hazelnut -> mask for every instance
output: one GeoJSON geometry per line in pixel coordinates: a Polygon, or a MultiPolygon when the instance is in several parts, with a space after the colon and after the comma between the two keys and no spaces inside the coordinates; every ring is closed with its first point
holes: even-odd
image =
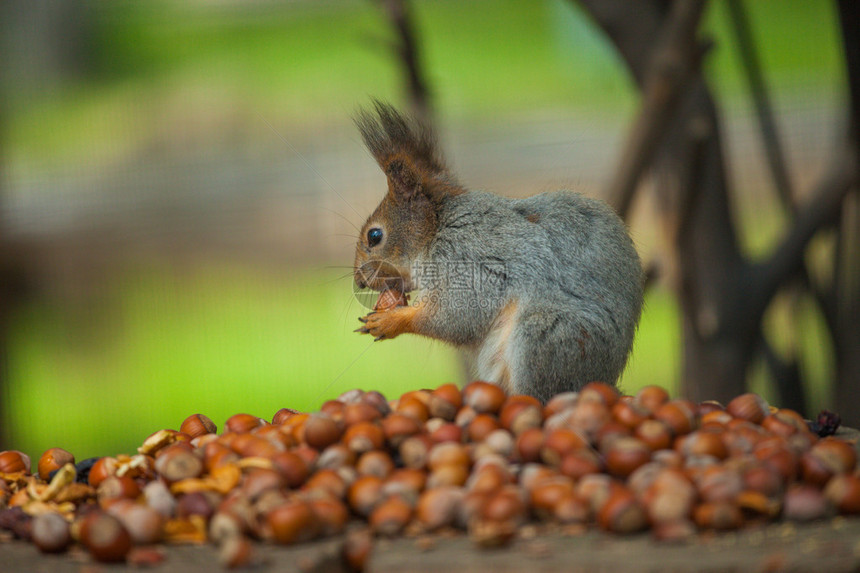
{"type": "Polygon", "coordinates": [[[552,519],[555,506],[562,498],[574,495],[574,483],[572,479],[566,476],[558,475],[538,480],[528,489],[530,497],[530,503],[537,516],[542,519],[552,519]]]}
{"type": "Polygon", "coordinates": [[[767,402],[760,396],[754,393],[747,393],[739,396],[730,401],[726,407],[726,411],[733,416],[756,424],[761,424],[764,419],[769,413],[769,408],[767,402]]]}
{"type": "Polygon", "coordinates": [[[448,442],[461,442],[463,438],[464,432],[463,428],[454,423],[444,421],[440,418],[433,418],[426,423],[425,427],[429,435],[430,440],[435,443],[448,442]],[[439,421],[436,423],[431,423],[435,421],[439,421]]]}
{"type": "Polygon", "coordinates": [[[542,480],[545,478],[561,475],[555,470],[539,463],[526,463],[520,470],[518,476],[518,483],[529,492],[542,480]]]}
{"type": "Polygon", "coordinates": [[[37,546],[39,550],[45,553],[57,553],[65,551],[68,546],[71,542],[71,537],[69,523],[58,513],[50,511],[35,516],[32,521],[31,528],[31,534],[33,543],[37,546]]]}
{"type": "Polygon", "coordinates": [[[240,537],[243,533],[243,526],[240,519],[231,513],[224,511],[219,511],[213,515],[208,524],[208,537],[210,541],[217,545],[221,545],[229,539],[235,537],[240,537]]]}
{"type": "Polygon", "coordinates": [[[499,415],[499,419],[501,426],[515,435],[519,435],[524,431],[531,428],[539,428],[543,420],[543,409],[539,401],[530,396],[511,396],[506,401],[502,407],[499,415]]]}
{"type": "Polygon", "coordinates": [[[599,402],[611,409],[618,400],[619,394],[616,388],[603,382],[590,382],[583,387],[579,392],[579,402],[588,401],[594,401],[599,402]]]}
{"type": "Polygon", "coordinates": [[[645,511],[641,504],[629,490],[619,488],[612,492],[597,514],[597,520],[600,527],[607,531],[623,534],[638,532],[647,527],[647,519],[645,511]]]}
{"type": "Polygon", "coordinates": [[[633,402],[649,413],[654,414],[664,404],[669,401],[669,394],[664,388],[654,385],[650,385],[642,388],[637,393],[633,402]]]}
{"type": "Polygon", "coordinates": [[[394,463],[387,451],[373,450],[360,455],[356,463],[355,468],[360,475],[373,475],[385,479],[394,469],[394,463]]]}
{"type": "Polygon", "coordinates": [[[51,473],[57,470],[69,462],[74,465],[75,459],[74,455],[64,449],[55,447],[47,450],[43,453],[38,462],[38,475],[43,480],[48,481],[51,473]]]}
{"type": "Polygon", "coordinates": [[[713,412],[725,412],[725,406],[719,402],[714,400],[706,400],[708,401],[703,401],[698,404],[698,415],[701,417],[713,412]]]}
{"type": "Polygon", "coordinates": [[[345,405],[342,412],[343,422],[347,427],[361,422],[370,422],[380,420],[383,416],[378,407],[363,401],[351,403],[345,405]]]}
{"type": "Polygon", "coordinates": [[[468,466],[456,463],[444,464],[434,467],[428,477],[426,487],[428,488],[436,488],[444,486],[459,486],[464,485],[469,476],[469,471],[468,466]]]}
{"type": "Polygon", "coordinates": [[[291,408],[280,408],[274,415],[272,421],[272,425],[281,425],[285,423],[289,418],[296,414],[301,413],[291,408]]]}
{"type": "Polygon", "coordinates": [[[431,392],[430,398],[428,404],[429,411],[431,416],[441,418],[452,422],[462,404],[462,396],[458,387],[453,384],[444,384],[431,392]]]}
{"type": "Polygon", "coordinates": [[[88,476],[88,484],[93,487],[98,487],[101,482],[106,478],[115,474],[118,463],[116,458],[110,457],[104,457],[97,460],[90,469],[88,476]]]}
{"type": "Polygon", "coordinates": [[[407,306],[409,303],[406,295],[398,290],[394,289],[386,289],[381,291],[378,297],[377,302],[373,309],[374,311],[379,312],[387,311],[399,306],[407,306]]]}
{"type": "Polygon", "coordinates": [[[584,500],[573,494],[562,496],[557,502],[553,510],[553,515],[554,519],[563,524],[582,524],[588,521],[590,514],[590,505],[584,500]]]}
{"type": "Polygon", "coordinates": [[[401,397],[397,405],[396,411],[405,415],[410,416],[423,423],[427,421],[430,417],[430,412],[426,403],[413,394],[407,396],[401,397]]]}
{"type": "Polygon", "coordinates": [[[583,477],[576,483],[575,492],[578,497],[588,502],[592,513],[596,514],[604,505],[614,491],[620,487],[618,483],[612,479],[608,474],[589,474],[583,477]]]}
{"type": "MultiPolygon", "coordinates": [[[[383,417],[391,412],[391,406],[383,394],[377,391],[366,391],[361,397],[361,402],[368,404],[378,409],[383,417]]],[[[422,395],[426,394],[429,401],[429,392],[423,391],[418,394],[422,395]]]]}
{"type": "Polygon", "coordinates": [[[207,495],[202,492],[190,492],[180,496],[176,504],[175,512],[178,518],[187,518],[193,515],[198,515],[208,519],[213,515],[217,501],[213,503],[207,495]]]}
{"type": "Polygon", "coordinates": [[[251,501],[258,499],[264,492],[271,490],[278,490],[283,487],[284,481],[280,473],[274,469],[254,468],[249,471],[245,474],[241,485],[243,494],[251,501]]]}
{"type": "Polygon", "coordinates": [[[501,427],[496,417],[488,414],[478,414],[469,424],[466,432],[468,439],[473,442],[480,442],[484,440],[487,435],[501,427]]]}
{"type": "Polygon", "coordinates": [[[729,413],[723,410],[719,410],[709,411],[702,414],[702,411],[700,407],[701,425],[703,429],[707,427],[718,427],[722,428],[726,427],[733,418],[729,413]]]}
{"type": "Polygon", "coordinates": [[[575,406],[570,411],[569,422],[572,428],[579,430],[592,441],[595,441],[599,430],[612,418],[608,407],[603,403],[599,401],[587,401],[579,400],[575,406]]]}
{"type": "Polygon", "coordinates": [[[349,487],[347,493],[347,502],[354,512],[362,516],[368,516],[375,506],[379,503],[382,498],[383,479],[373,475],[364,475],[355,480],[349,487]]]}
{"type": "Polygon", "coordinates": [[[665,449],[671,446],[673,438],[673,433],[671,429],[665,422],[654,419],[647,419],[642,421],[639,425],[635,427],[633,435],[647,445],[653,451],[665,449]]]}
{"type": "Polygon", "coordinates": [[[443,442],[432,447],[428,453],[427,462],[429,469],[434,470],[442,466],[457,465],[467,468],[471,465],[471,461],[468,450],[465,445],[452,442],[443,442]]]}
{"type": "Polygon", "coordinates": [[[356,454],[342,443],[336,443],[329,446],[323,451],[320,454],[315,465],[316,469],[332,469],[336,470],[342,467],[355,465],[356,454]]]}
{"type": "Polygon", "coordinates": [[[606,467],[609,473],[617,477],[625,478],[635,471],[639,467],[650,461],[652,451],[650,447],[640,439],[632,437],[620,437],[614,440],[609,448],[605,453],[605,459],[606,467]]]}
{"type": "Polygon", "coordinates": [[[781,476],[783,483],[788,483],[794,480],[798,473],[799,459],[787,446],[782,438],[776,437],[773,439],[764,439],[759,441],[753,448],[753,454],[755,458],[774,470],[777,474],[781,476]]]}
{"type": "Polygon", "coordinates": [[[465,493],[462,488],[454,486],[446,486],[433,489],[429,489],[422,493],[415,510],[415,515],[418,521],[426,530],[431,531],[453,524],[457,516],[459,506],[463,500],[465,493]]]}
{"type": "Polygon", "coordinates": [[[734,503],[727,501],[720,501],[718,502],[708,502],[698,505],[694,510],[693,518],[697,526],[702,529],[729,530],[739,529],[743,524],[743,516],[739,507],[734,503]]]}
{"type": "Polygon", "coordinates": [[[721,434],[713,431],[703,430],[698,430],[678,439],[676,443],[676,449],[686,456],[708,455],[719,460],[725,459],[729,454],[721,434]]]}
{"type": "Polygon", "coordinates": [[[323,536],[329,536],[338,534],[343,531],[349,519],[349,512],[345,504],[339,500],[326,495],[313,497],[307,501],[315,515],[320,527],[320,534],[323,536]]]}
{"type": "Polygon", "coordinates": [[[180,427],[180,432],[187,434],[193,438],[207,434],[213,434],[217,433],[217,428],[210,418],[201,414],[193,414],[184,420],[180,427]]]}
{"type": "Polygon", "coordinates": [[[355,572],[360,572],[365,570],[373,545],[373,538],[369,528],[362,528],[358,529],[353,529],[347,532],[342,551],[342,557],[349,570],[355,572]]]}
{"type": "Polygon", "coordinates": [[[743,480],[741,474],[733,469],[723,466],[713,466],[705,469],[700,476],[697,482],[697,486],[702,499],[708,502],[728,502],[734,500],[743,489],[743,480]]]}
{"type": "Polygon", "coordinates": [[[221,543],[218,558],[221,565],[228,569],[249,567],[255,564],[254,552],[253,545],[249,539],[242,535],[235,535],[227,538],[221,543]]]}
{"type": "Polygon", "coordinates": [[[110,514],[99,511],[95,511],[86,515],[80,527],[80,539],[95,560],[107,563],[124,561],[132,545],[131,536],[119,520],[110,514]]]}
{"type": "Polygon", "coordinates": [[[598,449],[602,451],[607,451],[614,440],[620,437],[631,437],[633,433],[630,428],[611,419],[598,429],[595,435],[594,443],[598,444],[598,449]]]}
{"type": "Polygon", "coordinates": [[[563,428],[558,428],[548,432],[544,437],[543,447],[541,449],[541,458],[546,464],[556,467],[560,462],[562,457],[575,450],[588,446],[589,442],[582,434],[575,430],[563,428]]]}
{"type": "Polygon", "coordinates": [[[783,478],[773,468],[762,463],[755,463],[744,470],[743,477],[743,486],[745,490],[757,491],[769,497],[775,497],[779,495],[783,488],[783,478]]]}
{"type": "Polygon", "coordinates": [[[339,440],[343,432],[339,425],[336,421],[326,414],[319,413],[309,415],[304,424],[304,441],[310,446],[318,450],[322,450],[339,440]]]}
{"type": "Polygon", "coordinates": [[[504,485],[512,482],[512,477],[509,472],[497,465],[491,464],[487,464],[473,471],[469,477],[465,485],[466,489],[470,492],[487,492],[494,491],[504,485]]]}
{"type": "Polygon", "coordinates": [[[824,490],[825,497],[836,507],[840,514],[847,515],[855,515],[860,514],[860,476],[849,474],[841,474],[833,477],[828,483],[824,490]]]}
{"type": "MultiPolygon", "coordinates": [[[[488,448],[488,452],[492,452],[500,455],[506,458],[510,457],[513,452],[515,444],[514,437],[508,430],[500,428],[492,432],[485,437],[483,444],[488,448]]],[[[489,455],[489,453],[484,453],[483,456],[489,455]]]]}
{"type": "Polygon", "coordinates": [[[468,405],[464,405],[464,406],[460,408],[455,416],[454,421],[455,424],[460,427],[463,428],[467,427],[472,420],[478,413],[475,409],[468,405]]]}
{"type": "Polygon", "coordinates": [[[429,437],[425,435],[414,435],[404,440],[398,449],[401,459],[405,467],[419,469],[426,467],[427,459],[430,449],[433,445],[429,437]]]}
{"type": "Polygon", "coordinates": [[[689,520],[685,519],[676,521],[660,522],[654,525],[653,533],[656,540],[663,542],[676,542],[688,540],[696,534],[696,526],[689,520]]]}
{"type": "Polygon", "coordinates": [[[397,535],[402,532],[412,517],[412,508],[401,496],[393,495],[379,502],[369,514],[368,521],[373,531],[378,534],[389,537],[397,535]]]}
{"type": "Polygon", "coordinates": [[[409,468],[400,468],[394,470],[387,478],[383,485],[383,491],[384,495],[389,495],[396,494],[411,500],[417,500],[420,493],[425,487],[427,476],[426,472],[419,469],[409,468]]]}
{"type": "Polygon", "coordinates": [[[382,428],[386,439],[390,445],[396,448],[408,437],[421,432],[421,423],[414,417],[404,413],[395,412],[385,417],[381,422],[382,428]]]}
{"type": "Polygon", "coordinates": [[[497,521],[481,518],[473,518],[468,523],[468,530],[469,536],[473,543],[481,548],[500,547],[509,544],[513,539],[516,532],[516,525],[510,521],[497,521]]]}
{"type": "Polygon", "coordinates": [[[685,400],[672,400],[659,407],[653,414],[655,418],[664,422],[671,428],[675,436],[680,436],[689,433],[695,429],[698,420],[695,406],[685,400]]]}
{"type": "Polygon", "coordinates": [[[266,422],[255,416],[244,413],[238,413],[227,419],[225,423],[225,431],[236,433],[238,434],[247,433],[264,424],[266,422]]]}
{"type": "Polygon", "coordinates": [[[304,460],[297,454],[291,451],[278,452],[272,459],[273,468],[281,474],[286,485],[291,488],[296,488],[300,486],[307,480],[309,473],[308,467],[304,460]]]}
{"type": "Polygon", "coordinates": [[[348,427],[344,433],[343,440],[347,447],[358,454],[375,449],[380,449],[384,446],[385,438],[382,428],[376,422],[365,421],[354,424],[348,427]]]}
{"type": "MultiPolygon", "coordinates": [[[[164,449],[155,461],[155,469],[162,478],[169,482],[174,482],[185,479],[198,477],[203,472],[204,466],[202,459],[187,449],[176,444],[164,449]]],[[[91,485],[92,483],[92,473],[91,475],[91,485]]]]}
{"type": "Polygon", "coordinates": [[[135,499],[141,494],[141,490],[137,482],[133,479],[126,475],[120,477],[113,475],[106,478],[100,483],[97,489],[97,493],[99,500],[122,498],[131,500],[135,499]]]}
{"type": "Polygon", "coordinates": [[[310,476],[301,489],[308,491],[315,491],[317,490],[326,492],[336,498],[341,499],[345,498],[347,490],[350,485],[344,479],[337,471],[329,469],[320,469],[310,476]]]}
{"type": "Polygon", "coordinates": [[[489,382],[476,381],[470,383],[463,388],[462,395],[464,404],[472,408],[479,413],[497,413],[506,399],[505,391],[497,385],[489,382]]]}
{"type": "Polygon", "coordinates": [[[816,487],[804,484],[796,484],[789,487],[785,494],[783,502],[783,517],[795,521],[811,521],[830,516],[833,512],[833,507],[821,490],[816,487]]]}
{"type": "Polygon", "coordinates": [[[30,458],[25,454],[19,451],[11,450],[0,452],[0,472],[5,473],[15,473],[19,472],[30,473],[30,458]]]}
{"type": "Polygon", "coordinates": [[[526,463],[539,461],[544,442],[544,432],[539,428],[531,428],[526,430],[517,436],[515,446],[515,450],[519,460],[526,463]]]}
{"type": "Polygon", "coordinates": [[[549,418],[573,407],[578,401],[579,394],[577,392],[569,391],[557,394],[551,398],[544,407],[544,419],[549,418]]]}
{"type": "Polygon", "coordinates": [[[145,485],[142,491],[147,505],[153,508],[157,511],[165,518],[169,518],[173,516],[176,508],[176,501],[163,481],[155,480],[145,485]]]}
{"type": "Polygon", "coordinates": [[[525,521],[526,514],[525,493],[518,487],[512,484],[507,484],[490,493],[486,503],[482,505],[480,513],[483,519],[497,522],[510,521],[517,525],[525,521]]]}
{"type": "Polygon", "coordinates": [[[282,544],[291,544],[310,540],[316,537],[320,526],[316,515],[308,502],[297,498],[294,498],[270,511],[265,516],[265,523],[273,541],[282,544]]]}
{"type": "Polygon", "coordinates": [[[611,412],[613,419],[619,423],[629,428],[634,429],[648,418],[649,413],[646,409],[634,402],[619,402],[614,403],[611,412]]]}
{"type": "Polygon", "coordinates": [[[160,541],[163,533],[164,518],[155,508],[135,503],[130,500],[123,500],[122,502],[112,505],[107,512],[117,518],[128,532],[134,544],[143,545],[153,544],[160,541]]]}

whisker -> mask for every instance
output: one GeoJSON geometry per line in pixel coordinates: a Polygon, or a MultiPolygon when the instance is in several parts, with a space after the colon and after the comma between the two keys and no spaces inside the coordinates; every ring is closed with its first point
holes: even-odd
{"type": "Polygon", "coordinates": [[[336,377],[317,394],[313,401],[316,402],[322,395],[328,391],[330,387],[342,377],[373,345],[373,341],[371,341],[365,349],[361,352],[348,364],[344,370],[339,373],[336,377]]]}
{"type": "Polygon", "coordinates": [[[321,206],[320,209],[327,211],[341,218],[345,221],[351,226],[360,234],[361,229],[357,226],[349,219],[341,213],[333,209],[321,206]]]}

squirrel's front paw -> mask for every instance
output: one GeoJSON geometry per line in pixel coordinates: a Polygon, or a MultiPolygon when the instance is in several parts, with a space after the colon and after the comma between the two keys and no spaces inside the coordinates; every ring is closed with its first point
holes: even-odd
{"type": "Polygon", "coordinates": [[[367,316],[358,319],[365,324],[354,332],[372,335],[375,340],[390,339],[394,338],[400,334],[407,332],[411,332],[411,324],[416,311],[414,307],[408,306],[404,306],[385,311],[370,312],[367,316]]]}

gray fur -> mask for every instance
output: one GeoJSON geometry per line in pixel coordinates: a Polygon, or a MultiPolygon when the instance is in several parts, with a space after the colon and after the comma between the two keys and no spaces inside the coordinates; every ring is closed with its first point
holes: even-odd
{"type": "Polygon", "coordinates": [[[515,200],[484,192],[471,191],[449,198],[443,205],[435,238],[417,262],[416,270],[429,265],[441,271],[435,285],[424,289],[418,276],[419,291],[412,300],[432,301],[437,307],[423,326],[427,335],[451,342],[471,353],[478,364],[475,376],[486,379],[493,369],[481,368],[479,357],[500,310],[513,300],[518,308],[509,347],[504,352],[510,369],[512,392],[534,395],[544,401],[558,392],[577,389],[595,379],[615,384],[624,367],[631,348],[642,305],[642,276],[639,258],[622,221],[605,203],[566,190],[515,200]],[[449,271],[450,263],[464,262],[463,268],[479,272],[482,264],[502,266],[505,278],[498,284],[473,283],[474,288],[454,288],[462,277],[449,271]]]}

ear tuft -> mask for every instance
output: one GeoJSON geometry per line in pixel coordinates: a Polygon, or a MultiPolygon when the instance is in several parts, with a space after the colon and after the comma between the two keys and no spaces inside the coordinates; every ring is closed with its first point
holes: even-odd
{"type": "Polygon", "coordinates": [[[422,184],[420,176],[408,160],[401,157],[397,157],[389,161],[385,169],[385,173],[388,179],[389,185],[389,191],[397,198],[409,200],[413,199],[422,190],[422,184]]]}

